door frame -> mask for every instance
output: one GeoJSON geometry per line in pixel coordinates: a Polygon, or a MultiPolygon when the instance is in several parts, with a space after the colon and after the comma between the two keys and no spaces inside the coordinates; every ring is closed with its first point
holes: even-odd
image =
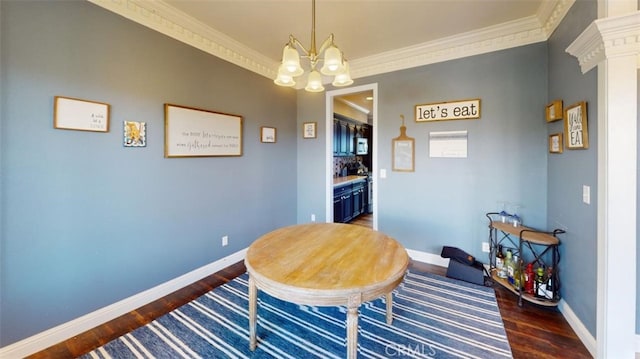
{"type": "Polygon", "coordinates": [[[326,136],[326,166],[325,170],[326,184],[326,194],[325,198],[326,208],[326,222],[329,223],[333,222],[333,136],[333,110],[334,97],[367,91],[372,91],[373,95],[373,100],[372,123],[373,128],[372,135],[372,145],[369,147],[373,153],[372,158],[372,166],[371,171],[373,178],[373,229],[378,230],[378,181],[376,177],[378,170],[378,83],[373,83],[364,85],[329,91],[326,92],[325,116],[326,116],[325,130],[326,136]]]}

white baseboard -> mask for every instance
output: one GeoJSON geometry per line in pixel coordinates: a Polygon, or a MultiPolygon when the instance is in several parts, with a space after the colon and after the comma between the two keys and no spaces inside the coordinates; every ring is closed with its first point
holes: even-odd
{"type": "Polygon", "coordinates": [[[591,334],[566,302],[562,299],[558,304],[558,308],[564,317],[590,353],[595,359],[597,350],[597,345],[596,340],[591,334]]]}
{"type": "Polygon", "coordinates": [[[244,259],[247,249],[243,249],[237,252],[152,288],[132,296],[88,314],[7,346],[0,348],[0,358],[23,358],[91,329],[161,298],[225,268],[232,264],[244,259]]]}
{"type": "Polygon", "coordinates": [[[449,263],[449,258],[443,258],[439,255],[434,254],[415,250],[407,249],[407,251],[411,259],[425,263],[436,265],[444,267],[448,267],[449,263]]]}

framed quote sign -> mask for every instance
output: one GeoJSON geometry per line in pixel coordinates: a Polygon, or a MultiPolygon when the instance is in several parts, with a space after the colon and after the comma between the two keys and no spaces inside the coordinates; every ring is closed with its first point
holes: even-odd
{"type": "Polygon", "coordinates": [[[98,132],[109,132],[109,126],[110,105],[105,103],[60,96],[55,96],[54,101],[54,128],[59,129],[63,129],[98,132]]]}
{"type": "Polygon", "coordinates": [[[565,144],[567,149],[588,149],[589,144],[588,137],[588,126],[587,119],[586,102],[582,101],[570,106],[565,109],[565,144]]]}
{"type": "Polygon", "coordinates": [[[221,113],[171,104],[165,104],[165,158],[180,157],[242,156],[242,116],[221,113]]]}
{"type": "Polygon", "coordinates": [[[415,106],[415,122],[426,122],[450,120],[480,119],[481,113],[481,103],[480,99],[472,99],[466,100],[434,103],[418,105],[415,106]]]}

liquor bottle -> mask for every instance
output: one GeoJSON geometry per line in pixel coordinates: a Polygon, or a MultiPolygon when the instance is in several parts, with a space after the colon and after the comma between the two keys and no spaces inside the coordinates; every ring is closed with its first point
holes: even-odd
{"type": "Polygon", "coordinates": [[[503,278],[507,278],[509,283],[513,284],[513,260],[512,253],[510,249],[509,248],[506,252],[506,257],[503,268],[503,278]]]}
{"type": "Polygon", "coordinates": [[[546,292],[546,283],[544,270],[545,269],[541,266],[537,268],[537,269],[535,281],[535,293],[536,297],[545,298],[546,292]]]}
{"type": "Polygon", "coordinates": [[[496,255],[496,271],[498,276],[502,278],[504,278],[503,273],[503,269],[504,265],[505,257],[503,253],[503,249],[502,245],[498,245],[498,249],[496,255]]]}
{"type": "Polygon", "coordinates": [[[514,262],[515,264],[513,272],[513,284],[514,288],[518,291],[520,291],[524,288],[522,288],[523,283],[522,280],[523,276],[522,269],[522,260],[518,258],[518,256],[513,257],[515,258],[514,262]]]}
{"type": "Polygon", "coordinates": [[[524,276],[524,283],[525,281],[524,288],[525,292],[531,295],[535,294],[534,293],[534,283],[535,281],[533,269],[533,265],[534,264],[531,263],[527,264],[524,276]]]}
{"type": "Polygon", "coordinates": [[[554,285],[555,279],[553,273],[553,268],[548,266],[547,270],[546,289],[546,296],[545,294],[546,299],[553,300],[555,296],[555,290],[554,285]]]}

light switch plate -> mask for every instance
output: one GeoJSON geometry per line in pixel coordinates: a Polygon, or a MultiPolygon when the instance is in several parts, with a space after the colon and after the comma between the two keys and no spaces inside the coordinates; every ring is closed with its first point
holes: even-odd
{"type": "Polygon", "coordinates": [[[387,169],[381,169],[380,172],[380,178],[386,178],[387,175],[386,170],[387,169]]]}
{"type": "Polygon", "coordinates": [[[590,204],[590,186],[586,185],[583,185],[583,202],[586,204],[590,204]]]}

